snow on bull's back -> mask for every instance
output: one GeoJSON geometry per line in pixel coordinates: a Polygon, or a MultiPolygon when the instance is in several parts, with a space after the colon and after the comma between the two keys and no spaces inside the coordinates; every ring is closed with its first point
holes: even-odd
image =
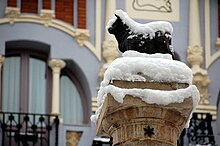
{"type": "Polygon", "coordinates": [[[106,71],[104,76],[104,80],[102,81],[101,86],[105,86],[108,85],[111,80],[116,80],[137,81],[148,81],[165,82],[169,82],[186,83],[191,84],[192,82],[192,72],[190,68],[185,64],[179,61],[172,60],[172,59],[171,55],[167,54],[148,54],[140,53],[133,51],[126,51],[123,55],[123,57],[115,59],[110,65],[106,71]]]}
{"type": "MultiPolygon", "coordinates": [[[[169,22],[165,21],[156,21],[144,24],[143,24],[136,22],[130,18],[129,17],[126,12],[123,11],[119,9],[115,11],[115,14],[121,18],[124,24],[127,24],[130,29],[135,33],[144,34],[149,34],[153,35],[156,31],[160,31],[164,33],[165,32],[169,32],[171,34],[173,32],[173,28],[171,24],[169,22]]],[[[111,19],[110,19],[106,27],[107,29],[111,27],[114,22],[116,21],[117,17],[115,16],[111,19]]]]}

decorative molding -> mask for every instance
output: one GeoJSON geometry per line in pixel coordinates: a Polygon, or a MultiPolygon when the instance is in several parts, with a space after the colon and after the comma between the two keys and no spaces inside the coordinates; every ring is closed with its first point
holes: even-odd
{"type": "Polygon", "coordinates": [[[220,56],[220,48],[219,50],[220,46],[220,42],[219,38],[217,38],[216,47],[217,48],[216,52],[212,53],[211,52],[211,42],[210,37],[211,39],[210,32],[210,0],[205,0],[205,65],[206,69],[208,69],[214,61],[218,59],[220,56]]]}
{"type": "Polygon", "coordinates": [[[20,13],[20,9],[15,7],[6,7],[5,12],[5,17],[9,19],[9,23],[12,24],[14,24],[15,19],[19,17],[20,13]]]}
{"type": "Polygon", "coordinates": [[[192,67],[193,79],[193,85],[194,83],[197,87],[200,93],[200,100],[199,104],[196,108],[196,113],[210,113],[212,116],[213,120],[216,120],[216,115],[217,107],[214,105],[210,105],[208,99],[209,97],[210,99],[210,95],[208,91],[208,87],[211,82],[208,76],[208,74],[207,70],[201,68],[201,66],[203,63],[203,48],[200,46],[196,45],[196,46],[189,47],[187,51],[188,54],[187,59],[189,63],[190,63],[192,67]]]}
{"type": "Polygon", "coordinates": [[[92,112],[94,112],[95,113],[98,108],[97,97],[92,97],[92,112]]]}
{"type": "Polygon", "coordinates": [[[162,12],[171,13],[172,11],[172,1],[170,0],[161,1],[153,0],[147,0],[149,1],[143,0],[133,0],[132,5],[133,9],[137,11],[149,11],[160,12],[164,13],[162,12]]]}
{"type": "Polygon", "coordinates": [[[208,86],[210,83],[211,82],[208,76],[208,74],[207,70],[201,68],[201,66],[203,62],[203,58],[202,56],[203,52],[203,48],[201,46],[195,45],[197,46],[189,46],[188,50],[187,51],[188,54],[187,59],[189,63],[190,63],[192,67],[193,79],[193,85],[194,83],[197,87],[200,93],[200,100],[199,104],[202,105],[208,105],[209,103],[208,99],[210,96],[210,94],[208,92],[208,86]]]}
{"type": "Polygon", "coordinates": [[[138,19],[146,19],[159,20],[178,21],[179,21],[180,17],[180,8],[179,10],[180,4],[179,0],[126,0],[125,6],[126,4],[126,10],[128,14],[131,18],[138,19]]]}
{"type": "Polygon", "coordinates": [[[89,30],[83,29],[75,29],[75,35],[74,33],[75,37],[75,38],[80,47],[84,47],[82,46],[86,43],[84,42],[87,42],[89,41],[89,37],[90,35],[88,31],[89,30]]]}
{"type": "Polygon", "coordinates": [[[99,79],[102,80],[103,80],[104,74],[109,65],[111,64],[113,60],[117,58],[119,54],[117,44],[115,41],[111,40],[107,41],[104,41],[103,44],[103,58],[104,58],[106,62],[100,70],[99,75],[99,79]]]}
{"type": "MultiPolygon", "coordinates": [[[[24,22],[41,24],[47,27],[52,27],[56,29],[60,30],[75,38],[79,39],[77,40],[78,44],[82,46],[83,45],[89,49],[96,57],[100,62],[101,58],[101,49],[100,44],[96,43],[96,46],[95,46],[89,42],[89,31],[85,29],[82,31],[84,29],[80,29],[80,31],[72,26],[64,22],[57,19],[54,19],[53,13],[52,11],[48,11],[42,10],[40,16],[31,14],[20,14],[20,10],[17,8],[6,7],[5,16],[5,18],[0,19],[0,25],[9,23],[11,24],[24,22]]],[[[99,9],[96,9],[96,16],[98,20],[96,21],[97,23],[101,23],[101,13],[99,9]]],[[[102,38],[95,38],[97,39],[96,42],[100,42],[100,39],[102,38]]],[[[100,33],[99,27],[98,31],[96,28],[96,33],[100,33]]],[[[100,5],[100,1],[98,1],[97,5],[100,5]]],[[[99,37],[101,36],[100,34],[99,37]]]]}
{"type": "Polygon", "coordinates": [[[53,19],[55,18],[55,12],[52,10],[46,10],[42,9],[40,13],[40,18],[41,16],[42,21],[44,21],[44,26],[47,27],[48,27],[52,20],[53,19]]]}
{"type": "Polygon", "coordinates": [[[2,68],[2,64],[3,65],[5,61],[5,56],[0,55],[0,72],[2,68]]]}
{"type": "Polygon", "coordinates": [[[217,51],[220,52],[220,38],[217,38],[216,45],[217,51]]]}
{"type": "Polygon", "coordinates": [[[53,73],[60,73],[60,70],[65,67],[66,64],[63,60],[59,59],[52,59],[48,62],[50,63],[48,64],[51,69],[52,69],[53,73]]]}
{"type": "Polygon", "coordinates": [[[212,119],[215,120],[217,119],[217,107],[214,105],[198,105],[196,108],[195,112],[198,113],[210,113],[212,115],[212,119]]]}

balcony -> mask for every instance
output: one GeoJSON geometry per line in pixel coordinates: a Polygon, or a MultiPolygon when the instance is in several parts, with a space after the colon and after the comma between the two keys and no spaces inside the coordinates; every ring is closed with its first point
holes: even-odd
{"type": "Polygon", "coordinates": [[[189,127],[183,131],[180,137],[179,142],[179,146],[188,146],[201,145],[205,146],[209,145],[212,146],[216,146],[215,138],[214,136],[213,129],[211,124],[212,120],[212,115],[209,113],[193,113],[192,117],[190,121],[189,127]]]}
{"type": "Polygon", "coordinates": [[[53,145],[58,146],[58,134],[59,120],[58,115],[46,114],[25,113],[5,112],[0,112],[0,119],[1,129],[0,133],[1,133],[0,145],[3,146],[27,146],[31,145],[36,146],[48,146],[53,145]]]}

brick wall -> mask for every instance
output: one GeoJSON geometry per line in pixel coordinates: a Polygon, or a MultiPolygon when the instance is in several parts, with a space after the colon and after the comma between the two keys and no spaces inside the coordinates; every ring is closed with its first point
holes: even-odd
{"type": "Polygon", "coordinates": [[[73,0],[56,0],[55,10],[55,14],[57,19],[60,19],[64,21],[73,25],[74,24],[73,19],[73,11],[74,13],[73,9],[74,5],[73,0]]]}
{"type": "Polygon", "coordinates": [[[51,0],[43,0],[42,3],[42,8],[45,9],[51,9],[51,0]]]}
{"type": "MultiPolygon", "coordinates": [[[[56,19],[59,19],[64,21],[72,25],[74,25],[74,0],[55,0],[55,13],[56,19]]],[[[86,29],[86,0],[78,0],[78,8],[77,10],[78,14],[77,19],[78,17],[78,24],[77,22],[78,28],[86,29]]],[[[21,12],[24,13],[38,13],[38,0],[21,0],[21,12]]],[[[42,9],[51,9],[51,0],[42,0],[42,9]]],[[[8,0],[8,6],[14,7],[18,6],[16,4],[16,0],[8,0]]]]}
{"type": "Polygon", "coordinates": [[[21,12],[24,13],[37,13],[38,11],[38,0],[21,0],[21,12]]]}
{"type": "Polygon", "coordinates": [[[8,0],[8,4],[7,2],[8,7],[17,7],[17,5],[16,0],[8,0]]]}
{"type": "Polygon", "coordinates": [[[86,0],[78,0],[78,28],[81,28],[86,29],[86,0]]]}

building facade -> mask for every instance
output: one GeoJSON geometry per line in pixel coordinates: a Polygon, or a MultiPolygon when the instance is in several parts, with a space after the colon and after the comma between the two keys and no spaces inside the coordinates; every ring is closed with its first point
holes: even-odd
{"type": "Polygon", "coordinates": [[[220,68],[220,33],[219,28],[220,14],[220,2],[216,0],[160,0],[151,0],[147,1],[141,0],[29,0],[0,0],[0,67],[1,71],[0,76],[0,84],[1,82],[0,94],[1,128],[1,145],[8,145],[13,138],[12,145],[18,143],[38,143],[45,138],[44,143],[56,144],[60,146],[69,145],[91,146],[96,136],[96,131],[95,124],[90,122],[90,117],[97,108],[96,97],[100,82],[103,78],[104,73],[109,64],[116,58],[120,56],[115,38],[106,31],[105,27],[108,20],[112,18],[116,9],[122,9],[134,20],[141,23],[146,23],[152,21],[163,20],[168,21],[173,25],[174,31],[172,35],[172,44],[181,61],[192,67],[194,78],[193,82],[198,88],[202,97],[199,105],[196,110],[197,113],[210,113],[212,116],[212,127],[216,144],[220,145],[219,137],[220,129],[220,117],[218,110],[220,94],[220,80],[219,76],[220,68]],[[25,130],[22,124],[26,123],[27,127],[31,127],[32,133],[29,130],[29,136],[24,137],[25,130]],[[32,131],[36,132],[38,127],[43,127],[47,131],[41,131],[34,135],[32,131]],[[52,122],[59,123],[58,127],[54,126],[52,122]],[[29,141],[21,140],[29,137],[29,141]]]}

